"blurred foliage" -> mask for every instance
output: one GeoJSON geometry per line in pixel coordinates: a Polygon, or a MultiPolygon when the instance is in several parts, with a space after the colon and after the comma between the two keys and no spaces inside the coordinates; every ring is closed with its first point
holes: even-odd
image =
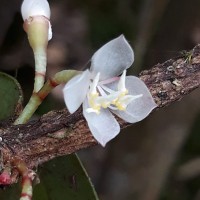
{"type": "MultiPolygon", "coordinates": [[[[126,1],[112,0],[108,1],[104,0],[100,1],[91,1],[89,0],[86,2],[81,1],[83,7],[87,13],[87,14],[89,21],[89,32],[90,38],[92,45],[95,49],[100,47],[102,45],[102,41],[106,42],[115,37],[123,33],[124,34],[130,39],[133,35],[133,31],[132,27],[134,26],[134,22],[136,19],[133,14],[131,6],[131,1],[126,1]],[[129,10],[125,10],[124,8],[130,8],[129,10]]],[[[134,8],[136,7],[136,3],[135,1],[134,8]]]]}
{"type": "MultiPolygon", "coordinates": [[[[160,200],[174,200],[178,199],[185,200],[193,199],[198,200],[200,197],[200,169],[194,176],[192,172],[194,170],[194,166],[195,166],[195,170],[199,165],[199,170],[200,168],[200,162],[196,163],[198,164],[197,166],[193,165],[188,165],[187,170],[191,172],[191,176],[181,180],[177,175],[178,169],[183,165],[188,163],[192,160],[198,158],[200,158],[200,144],[199,146],[200,136],[199,132],[200,128],[200,115],[198,115],[195,122],[194,123],[188,138],[187,138],[185,142],[175,164],[174,164],[172,172],[164,189],[161,196],[160,200]]],[[[186,174],[182,174],[183,177],[186,174]]]]}
{"type": "Polygon", "coordinates": [[[200,156],[200,144],[199,146],[200,138],[200,132],[199,134],[200,126],[200,113],[196,118],[196,119],[192,127],[191,132],[189,136],[185,142],[185,144],[182,149],[182,151],[183,153],[181,154],[179,159],[181,163],[185,162],[190,159],[200,156]]]}

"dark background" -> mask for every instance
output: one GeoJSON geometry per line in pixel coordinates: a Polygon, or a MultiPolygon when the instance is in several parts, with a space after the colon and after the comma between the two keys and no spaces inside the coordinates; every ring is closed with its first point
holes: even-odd
{"type": "MultiPolygon", "coordinates": [[[[180,101],[168,107],[153,113],[146,119],[121,132],[119,136],[107,145],[105,149],[101,147],[94,147],[80,152],[79,154],[86,168],[94,183],[101,200],[108,200],[112,199],[121,200],[200,200],[200,194],[200,100],[199,88],[197,90],[180,101]]],[[[50,0],[50,4],[52,13],[51,20],[53,31],[53,39],[49,42],[48,55],[48,76],[52,76],[58,70],[71,68],[84,69],[85,65],[95,51],[105,43],[123,33],[135,51],[135,63],[128,73],[137,75],[141,70],[149,68],[158,63],[177,56],[181,50],[187,50],[191,49],[200,42],[200,0],[84,0],[50,0]]],[[[32,92],[34,74],[34,62],[32,52],[28,44],[26,35],[22,27],[23,22],[20,13],[21,0],[1,0],[0,9],[0,70],[8,73],[16,77],[22,85],[26,103],[32,92]]],[[[59,109],[64,107],[62,96],[61,86],[51,94],[37,112],[38,116],[52,109],[59,109]]]]}

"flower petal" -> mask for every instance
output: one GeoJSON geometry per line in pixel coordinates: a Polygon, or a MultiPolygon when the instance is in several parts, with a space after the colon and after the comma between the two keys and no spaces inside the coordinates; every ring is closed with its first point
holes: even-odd
{"type": "Polygon", "coordinates": [[[30,16],[34,16],[41,15],[47,17],[49,20],[50,16],[50,9],[49,4],[47,0],[24,0],[22,4],[21,9],[22,16],[24,20],[28,19],[30,16]]]}
{"type": "Polygon", "coordinates": [[[120,130],[120,127],[118,123],[114,117],[110,112],[108,109],[101,109],[100,114],[92,113],[87,113],[86,110],[88,107],[88,103],[86,99],[83,104],[83,114],[86,119],[91,132],[96,140],[103,146],[105,146],[107,142],[114,138],[115,136],[119,134],[120,130]]]}
{"type": "Polygon", "coordinates": [[[49,21],[49,25],[48,36],[48,41],[52,39],[52,34],[53,36],[51,24],[49,21]]]}
{"type": "Polygon", "coordinates": [[[91,62],[91,72],[95,74],[99,72],[101,73],[100,79],[103,80],[116,76],[120,75],[123,71],[131,66],[134,60],[134,55],[133,51],[131,47],[123,35],[120,36],[112,40],[100,48],[93,56],[91,62]]]}
{"type": "MultiPolygon", "coordinates": [[[[134,100],[127,106],[126,111],[118,111],[120,110],[111,111],[121,118],[126,121],[130,123],[134,123],[142,120],[150,114],[150,113],[157,105],[154,101],[154,100],[150,92],[143,81],[136,77],[132,76],[128,76],[127,78],[126,76],[126,88],[128,89],[129,93],[129,95],[138,95],[142,94],[142,97],[137,98],[134,100]]],[[[118,84],[116,83],[115,83],[116,85],[118,84]]]]}
{"type": "Polygon", "coordinates": [[[89,70],[87,70],[81,74],[74,77],[66,84],[63,90],[64,98],[65,103],[70,113],[74,113],[80,106],[83,102],[86,97],[89,88],[90,80],[90,74],[89,70]]]}

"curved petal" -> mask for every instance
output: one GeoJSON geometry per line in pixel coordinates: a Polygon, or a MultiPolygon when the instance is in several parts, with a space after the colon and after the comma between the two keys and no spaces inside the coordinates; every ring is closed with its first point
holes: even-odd
{"type": "Polygon", "coordinates": [[[49,21],[49,25],[48,36],[48,40],[51,40],[52,38],[52,34],[53,36],[51,24],[49,21]]]}
{"type": "Polygon", "coordinates": [[[110,112],[108,109],[101,109],[101,110],[100,114],[92,113],[87,113],[86,110],[88,107],[88,103],[86,99],[83,104],[83,114],[86,119],[91,132],[96,140],[103,146],[105,146],[107,142],[114,138],[115,136],[119,134],[120,130],[120,127],[118,123],[114,117],[110,112]]]}
{"type": "Polygon", "coordinates": [[[95,53],[92,58],[91,63],[91,72],[95,74],[99,72],[101,73],[100,79],[103,80],[116,76],[120,75],[123,71],[131,66],[134,60],[134,55],[133,51],[131,47],[123,35],[122,35],[112,40],[103,46],[98,50],[95,53]]]}
{"type": "Polygon", "coordinates": [[[64,98],[65,103],[70,113],[74,113],[80,106],[83,102],[86,97],[90,82],[90,72],[87,70],[81,74],[74,77],[66,84],[63,90],[64,98]]]}
{"type": "Polygon", "coordinates": [[[31,16],[41,15],[47,17],[49,20],[50,16],[50,9],[49,4],[47,0],[24,0],[21,7],[21,11],[23,19],[25,20],[29,18],[31,16]]]}
{"type": "Polygon", "coordinates": [[[126,76],[126,88],[128,89],[129,93],[129,95],[138,95],[142,94],[142,97],[137,98],[135,99],[127,106],[126,111],[121,111],[117,110],[115,111],[111,111],[121,118],[126,121],[130,123],[134,123],[142,120],[150,114],[150,113],[157,105],[154,101],[154,100],[150,92],[146,86],[143,81],[136,77],[132,76],[128,76],[127,78],[126,76]]]}

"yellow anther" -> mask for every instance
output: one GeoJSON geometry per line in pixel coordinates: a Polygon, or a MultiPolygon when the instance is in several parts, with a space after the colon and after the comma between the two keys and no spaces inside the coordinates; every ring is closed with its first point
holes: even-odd
{"type": "Polygon", "coordinates": [[[127,88],[123,93],[125,95],[127,95],[129,92],[127,88]]]}
{"type": "Polygon", "coordinates": [[[108,87],[100,85],[99,84],[98,86],[100,73],[99,74],[98,72],[90,86],[90,89],[88,95],[88,99],[89,107],[86,111],[89,113],[93,112],[97,114],[100,114],[101,108],[105,109],[109,107],[111,109],[125,111],[129,103],[130,103],[136,98],[138,98],[142,96],[140,95],[135,95],[137,96],[129,95],[128,96],[129,91],[127,90],[125,86],[125,81],[126,71],[125,69],[118,83],[118,86],[117,91],[113,90],[108,87]]]}
{"type": "Polygon", "coordinates": [[[118,99],[123,97],[127,95],[128,94],[128,90],[127,89],[124,91],[119,93],[118,98],[118,99]]]}
{"type": "Polygon", "coordinates": [[[126,110],[126,106],[121,103],[118,101],[117,101],[115,105],[116,106],[118,110],[122,110],[122,111],[126,110]]]}
{"type": "Polygon", "coordinates": [[[100,112],[101,106],[99,103],[97,103],[98,96],[99,98],[99,93],[97,92],[92,92],[94,93],[89,93],[88,96],[88,101],[90,108],[87,109],[88,114],[89,113],[94,112],[97,114],[101,113],[100,112]]]}
{"type": "Polygon", "coordinates": [[[111,100],[111,104],[115,105],[118,99],[117,97],[116,100],[115,98],[112,102],[111,100]]]}
{"type": "Polygon", "coordinates": [[[100,104],[97,104],[95,101],[95,99],[89,99],[89,104],[91,108],[96,109],[100,109],[100,104]]]}
{"type": "Polygon", "coordinates": [[[106,107],[110,106],[110,102],[104,102],[100,105],[104,108],[108,108],[106,107]]]}
{"type": "Polygon", "coordinates": [[[101,106],[96,104],[97,105],[94,105],[91,107],[95,110],[100,111],[101,106]]]}
{"type": "Polygon", "coordinates": [[[88,96],[91,98],[100,96],[98,95],[100,94],[96,91],[92,91],[88,93],[88,96]]]}

